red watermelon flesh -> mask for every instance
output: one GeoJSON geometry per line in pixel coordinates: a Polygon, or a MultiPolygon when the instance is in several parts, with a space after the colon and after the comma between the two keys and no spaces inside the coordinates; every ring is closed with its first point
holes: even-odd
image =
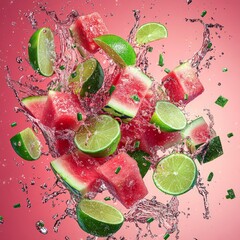
{"type": "Polygon", "coordinates": [[[195,146],[206,142],[210,139],[212,134],[208,125],[204,119],[203,117],[199,117],[188,124],[184,130],[182,130],[182,134],[183,138],[187,138],[188,137],[187,141],[187,145],[190,151],[193,152],[197,149],[196,148],[195,146]]]}
{"type": "Polygon", "coordinates": [[[182,139],[181,134],[180,132],[160,132],[160,130],[153,125],[151,125],[147,127],[147,129],[141,134],[140,141],[140,149],[150,154],[151,154],[151,149],[157,146],[160,147],[162,147],[166,149],[171,147],[175,145],[176,144],[180,143],[182,139]]]}
{"type": "Polygon", "coordinates": [[[43,110],[45,106],[45,104],[47,100],[47,96],[32,96],[22,99],[22,102],[31,114],[36,118],[40,120],[42,119],[43,110]]]}
{"type": "Polygon", "coordinates": [[[203,86],[199,80],[194,69],[191,66],[189,62],[187,62],[182,64],[169,73],[168,75],[164,77],[162,81],[167,93],[169,97],[172,102],[177,102],[182,101],[183,103],[187,103],[191,101],[203,92],[204,90],[203,86]]]}
{"type": "Polygon", "coordinates": [[[99,179],[100,175],[95,169],[106,160],[100,158],[96,159],[89,156],[77,150],[73,155],[64,155],[52,161],[50,164],[54,172],[62,179],[64,183],[68,188],[70,190],[78,194],[79,192],[82,196],[88,192],[96,191],[101,184],[101,182],[99,179]]]}
{"type": "Polygon", "coordinates": [[[133,67],[126,67],[121,74],[118,74],[116,78],[113,82],[115,89],[111,95],[104,109],[105,111],[109,112],[114,115],[124,118],[128,121],[135,117],[148,90],[151,86],[152,82],[151,79],[146,76],[142,71],[137,68],[133,67]]]}
{"type": "Polygon", "coordinates": [[[82,123],[83,123],[86,118],[86,116],[83,109],[80,105],[78,98],[75,94],[65,93],[61,92],[49,91],[48,98],[43,112],[42,123],[49,127],[54,127],[58,130],[68,129],[73,130],[77,130],[82,123]],[[78,112],[82,114],[82,120],[78,122],[77,116],[78,112]]]}
{"type": "Polygon", "coordinates": [[[138,201],[145,197],[149,193],[144,183],[142,178],[136,161],[127,154],[125,153],[120,153],[109,160],[98,168],[99,172],[106,184],[110,192],[127,208],[129,208],[135,204],[138,201]],[[116,171],[119,167],[120,170],[117,174],[116,171]]]}
{"type": "Polygon", "coordinates": [[[88,15],[81,16],[71,25],[70,29],[72,33],[73,37],[77,44],[81,45],[82,46],[88,51],[91,53],[96,53],[99,48],[97,44],[93,41],[93,39],[101,35],[109,33],[108,32],[108,30],[99,13],[95,12],[88,15]]]}

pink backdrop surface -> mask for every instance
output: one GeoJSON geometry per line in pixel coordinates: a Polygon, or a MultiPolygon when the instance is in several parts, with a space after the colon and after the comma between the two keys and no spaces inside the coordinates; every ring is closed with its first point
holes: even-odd
{"type": "MultiPolygon", "coordinates": [[[[205,87],[205,92],[195,100],[188,105],[187,110],[191,115],[203,115],[203,108],[208,108],[214,116],[215,122],[214,128],[222,140],[224,155],[214,161],[199,167],[209,192],[209,201],[211,217],[209,220],[203,219],[204,208],[202,199],[195,188],[186,194],[179,197],[180,204],[179,208],[180,212],[179,222],[180,238],[185,240],[196,239],[200,240],[215,239],[221,240],[226,239],[238,240],[240,235],[240,163],[238,151],[240,150],[240,111],[239,107],[240,99],[239,63],[240,45],[239,16],[240,4],[239,0],[195,0],[189,5],[183,0],[139,1],[141,0],[63,1],[48,1],[48,9],[56,11],[62,19],[74,8],[82,14],[98,11],[103,17],[111,33],[119,35],[126,38],[134,22],[132,10],[138,8],[141,12],[141,24],[152,21],[156,21],[166,24],[169,34],[167,39],[153,43],[153,52],[149,54],[150,64],[149,72],[157,79],[164,77],[164,70],[157,66],[159,53],[165,51],[165,66],[171,69],[178,65],[179,61],[190,58],[200,47],[202,39],[202,25],[187,23],[184,18],[198,18],[203,10],[207,10],[207,15],[203,18],[207,22],[217,22],[225,26],[222,31],[211,30],[214,50],[207,55],[215,57],[209,69],[203,69],[200,75],[200,79],[205,87]],[[219,107],[214,102],[220,94],[230,100],[224,108],[219,107]],[[224,197],[230,188],[234,189],[237,198],[229,200],[224,197]],[[211,171],[215,174],[212,182],[207,184],[206,178],[211,171]],[[234,136],[230,139],[226,138],[229,132],[233,132],[234,136]],[[228,72],[221,72],[224,67],[228,67],[228,72]]],[[[57,214],[61,215],[66,207],[65,201],[69,198],[68,194],[60,195],[54,202],[56,207],[52,206],[52,201],[42,204],[42,197],[44,193],[50,191],[39,188],[44,182],[51,188],[55,179],[52,172],[45,169],[49,164],[51,157],[43,157],[35,162],[25,162],[20,159],[11,148],[9,138],[29,125],[21,113],[15,114],[14,107],[18,105],[12,91],[6,86],[4,66],[9,64],[13,77],[18,78],[24,73],[33,71],[28,67],[21,71],[17,70],[20,65],[15,61],[17,56],[23,56],[23,46],[27,46],[28,41],[33,32],[32,28],[24,14],[37,9],[36,1],[28,0],[21,1],[15,0],[0,0],[0,24],[1,28],[0,49],[0,99],[1,103],[0,116],[1,141],[0,148],[0,215],[4,217],[4,224],[0,225],[0,240],[6,240],[23,239],[27,240],[38,239],[63,239],[67,236],[72,240],[85,239],[87,235],[81,230],[73,219],[66,218],[62,223],[58,233],[54,233],[53,228],[54,221],[53,215],[57,214]],[[42,219],[49,231],[47,235],[43,235],[36,230],[35,222],[42,219]],[[28,185],[28,193],[22,191],[20,181],[28,185]],[[12,208],[15,203],[21,203],[21,208],[16,209],[12,208]],[[10,124],[16,120],[18,126],[11,129],[10,124]],[[31,200],[32,208],[27,208],[27,198],[31,200]],[[34,187],[30,184],[32,180],[36,181],[34,187]]],[[[150,172],[146,179],[146,183],[150,190],[149,198],[156,194],[158,200],[166,203],[170,198],[157,190],[153,185],[150,172]]],[[[132,224],[130,228],[123,227],[116,236],[124,236],[128,239],[136,239],[136,229],[132,224]]],[[[47,16],[42,12],[36,15],[39,27],[47,25],[52,26],[52,22],[46,22],[47,16]]],[[[161,239],[165,231],[154,227],[154,232],[160,235],[157,239],[161,239]]],[[[175,239],[174,233],[169,239],[175,239]]],[[[121,208],[120,204],[116,205],[121,208]]]]}

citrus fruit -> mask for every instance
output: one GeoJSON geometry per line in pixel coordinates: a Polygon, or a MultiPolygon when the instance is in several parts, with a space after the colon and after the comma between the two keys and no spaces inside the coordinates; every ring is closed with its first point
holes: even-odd
{"type": "Polygon", "coordinates": [[[96,38],[94,38],[95,43],[106,52],[106,54],[114,60],[114,62],[123,67],[130,65],[134,65],[136,62],[136,54],[133,48],[127,41],[120,37],[116,35],[106,34],[108,35],[102,35],[96,38]]]}
{"type": "Polygon", "coordinates": [[[81,201],[80,202],[77,207],[77,216],[78,222],[81,228],[85,231],[93,235],[97,236],[106,237],[118,231],[121,227],[124,221],[124,218],[121,212],[115,208],[102,202],[94,200],[89,200],[85,199],[81,201]]]}
{"type": "Polygon", "coordinates": [[[32,35],[29,41],[28,51],[30,64],[32,65],[33,69],[37,71],[40,74],[44,76],[48,77],[52,75],[54,71],[53,66],[56,57],[55,54],[55,47],[53,34],[50,28],[40,28],[32,35]]]}
{"type": "Polygon", "coordinates": [[[155,111],[150,121],[150,122],[155,124],[157,126],[164,132],[171,132],[180,130],[184,129],[187,123],[185,115],[182,112],[178,107],[171,103],[166,101],[158,101],[155,108],[155,111]]]}
{"type": "Polygon", "coordinates": [[[26,128],[26,129],[17,134],[10,139],[11,144],[16,153],[21,157],[26,160],[35,160],[39,158],[41,154],[41,145],[38,139],[31,128],[26,128]]]}
{"type": "Polygon", "coordinates": [[[163,192],[172,195],[176,196],[184,193],[190,190],[194,185],[196,181],[197,173],[197,169],[195,164],[193,160],[186,155],[179,153],[174,153],[162,159],[158,164],[153,174],[153,180],[157,188],[163,192]]]}
{"type": "Polygon", "coordinates": [[[88,93],[93,94],[91,93],[96,93],[101,87],[103,83],[104,77],[103,69],[102,68],[99,62],[94,58],[91,58],[79,64],[76,69],[72,74],[69,79],[69,83],[74,83],[74,91],[75,93],[80,92],[80,96],[86,96],[87,94],[88,93]]]}
{"type": "Polygon", "coordinates": [[[119,123],[111,117],[107,115],[101,115],[96,117],[92,117],[87,123],[81,126],[75,136],[74,141],[77,147],[83,152],[92,156],[97,157],[103,157],[108,156],[114,153],[120,140],[121,135],[119,123]]]}
{"type": "Polygon", "coordinates": [[[149,22],[151,23],[147,23],[139,27],[136,34],[136,42],[141,45],[158,40],[165,38],[169,35],[165,26],[159,23],[153,22],[149,22]]]}

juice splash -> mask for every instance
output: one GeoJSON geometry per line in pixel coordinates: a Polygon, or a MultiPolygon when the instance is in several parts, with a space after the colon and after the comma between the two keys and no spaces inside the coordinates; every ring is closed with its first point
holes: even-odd
{"type": "MultiPolygon", "coordinates": [[[[70,36],[68,29],[71,24],[79,15],[75,10],[70,13],[65,20],[60,20],[54,11],[48,11],[46,6],[40,5],[40,9],[48,15],[55,24],[55,32],[59,37],[60,52],[54,65],[56,74],[47,85],[47,89],[58,89],[65,92],[69,91],[67,78],[73,71],[77,63],[84,61],[76,48],[74,48],[74,44],[70,36]],[[61,65],[65,66],[64,71],[60,70],[61,65]]],[[[148,218],[153,217],[159,221],[159,227],[164,227],[168,233],[176,232],[176,240],[179,236],[178,223],[179,210],[178,212],[179,201],[175,196],[168,204],[164,204],[157,201],[155,197],[150,200],[144,199],[135,205],[129,212],[124,215],[127,222],[134,222],[136,226],[139,230],[136,238],[139,239],[142,232],[140,225],[146,223],[148,218]]],[[[49,149],[49,153],[53,157],[60,156],[55,147],[56,137],[56,131],[45,126],[37,119],[29,113],[21,101],[23,96],[38,96],[47,95],[47,90],[40,88],[32,83],[40,83],[44,81],[42,78],[30,75],[20,77],[19,80],[12,80],[10,69],[6,65],[7,76],[6,78],[8,86],[12,89],[20,105],[20,108],[15,108],[16,112],[20,112],[24,114],[28,121],[32,123],[34,127],[40,129],[46,140],[49,149]]],[[[89,116],[101,113],[108,96],[108,91],[111,85],[112,80],[120,69],[110,60],[104,70],[105,76],[105,81],[103,86],[97,94],[84,100],[81,103],[89,116]]],[[[210,41],[210,33],[209,28],[215,27],[221,30],[222,26],[218,24],[204,24],[200,19],[187,19],[187,21],[194,22],[201,22],[204,26],[203,43],[201,48],[194,56],[191,60],[192,66],[197,68],[209,51],[208,45],[210,41]]],[[[161,92],[155,90],[162,87],[161,83],[155,82],[151,90],[154,92],[150,108],[143,113],[142,116],[138,116],[132,121],[138,121],[139,125],[139,132],[144,125],[148,126],[150,121],[146,120],[151,116],[153,108],[157,100],[162,98],[161,92]]],[[[138,52],[137,57],[137,65],[143,72],[147,73],[148,67],[148,46],[139,47],[135,46],[138,52]]],[[[54,225],[54,231],[57,232],[61,223],[66,217],[70,217],[76,220],[75,204],[75,200],[69,200],[67,208],[54,225]]],[[[203,196],[205,208],[204,218],[209,218],[209,211],[207,199],[208,192],[203,184],[199,173],[197,184],[198,191],[203,196]]],[[[140,21],[140,11],[134,10],[135,23],[128,38],[129,42],[134,45],[134,37],[140,21]]],[[[55,199],[58,195],[67,193],[66,189],[59,187],[61,189],[50,194],[45,194],[43,198],[43,203],[47,203],[51,199],[55,199]]],[[[57,135],[64,139],[71,140],[74,133],[73,131],[60,131],[57,135]]],[[[45,235],[47,232],[40,220],[36,225],[37,229],[45,235]]],[[[29,19],[34,29],[38,26],[33,14],[29,14],[29,19]]],[[[128,142],[125,146],[125,150],[132,150],[132,143],[128,142]]],[[[155,155],[152,158],[152,162],[159,160],[159,156],[155,155]]],[[[148,234],[152,235],[150,228],[148,228],[148,234]]],[[[17,58],[18,63],[22,60],[17,58]]],[[[87,239],[96,239],[90,237],[87,239]]]]}

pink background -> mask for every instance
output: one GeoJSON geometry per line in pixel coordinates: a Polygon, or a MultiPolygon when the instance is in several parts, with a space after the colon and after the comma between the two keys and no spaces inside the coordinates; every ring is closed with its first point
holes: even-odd
{"type": "MultiPolygon", "coordinates": [[[[171,69],[175,67],[179,61],[190,58],[199,47],[202,40],[202,26],[198,24],[185,23],[185,18],[198,18],[204,9],[208,12],[204,19],[207,22],[217,22],[225,26],[220,33],[221,39],[212,31],[214,51],[207,55],[215,55],[216,60],[212,61],[211,67],[202,71],[200,78],[205,88],[205,92],[199,97],[188,105],[187,109],[191,116],[204,114],[202,109],[209,108],[214,116],[215,120],[215,129],[222,140],[224,151],[224,155],[215,161],[199,167],[205,182],[209,172],[214,171],[214,180],[208,185],[211,220],[203,219],[202,214],[204,210],[201,197],[195,189],[180,197],[180,239],[188,240],[196,238],[201,240],[214,239],[239,239],[240,233],[240,207],[239,203],[240,193],[240,163],[238,153],[240,146],[239,126],[240,122],[239,104],[240,100],[239,64],[240,42],[239,26],[240,18],[239,12],[240,8],[239,0],[193,0],[192,4],[187,5],[185,0],[142,1],[138,0],[90,1],[49,1],[48,9],[63,13],[60,18],[65,18],[66,14],[73,9],[78,10],[80,14],[98,11],[103,17],[109,29],[113,33],[126,38],[133,24],[133,18],[132,9],[139,9],[141,13],[141,23],[156,21],[166,24],[169,34],[167,39],[151,44],[154,49],[149,55],[151,65],[149,71],[157,79],[162,78],[164,74],[163,70],[157,66],[159,53],[165,50],[165,66],[171,69]],[[220,94],[230,99],[224,109],[213,103],[220,94]],[[234,188],[237,199],[227,201],[225,197],[228,188],[234,188]],[[230,139],[226,138],[228,132],[233,132],[235,136],[230,139]],[[228,72],[222,73],[222,67],[228,67],[228,72]],[[181,212],[190,213],[188,217],[181,212]],[[217,86],[220,81],[222,86],[217,86]]],[[[23,51],[22,47],[26,45],[33,31],[24,14],[37,8],[35,1],[29,0],[20,1],[16,0],[1,0],[0,7],[0,24],[1,28],[0,51],[0,76],[1,82],[0,99],[1,103],[0,118],[1,139],[0,150],[0,213],[6,221],[0,227],[0,240],[6,240],[23,239],[27,240],[38,239],[64,239],[66,235],[72,240],[85,239],[87,235],[80,229],[74,220],[67,218],[61,225],[57,234],[53,232],[52,228],[55,221],[51,217],[57,213],[62,214],[65,208],[65,200],[68,199],[68,194],[60,196],[54,200],[56,206],[52,208],[52,200],[43,205],[41,201],[44,191],[39,187],[44,183],[51,187],[55,179],[52,172],[47,172],[44,167],[49,165],[50,158],[42,158],[35,162],[24,162],[15,154],[10,145],[9,138],[29,125],[23,115],[14,113],[14,108],[17,104],[12,91],[6,87],[4,65],[9,65],[15,78],[20,77],[22,73],[18,69],[19,65],[16,61],[16,56],[22,56],[23,51]],[[41,235],[35,228],[35,222],[42,219],[50,232],[46,235],[41,235]],[[22,192],[19,180],[28,185],[28,194],[22,192]],[[32,205],[30,209],[26,207],[26,198],[30,199],[32,205]],[[22,207],[18,209],[13,208],[14,203],[21,203],[22,207]],[[14,128],[9,127],[13,121],[17,121],[18,126],[14,128]],[[34,179],[36,184],[31,187],[30,182],[34,179]],[[17,168],[16,163],[21,163],[17,168]]],[[[171,198],[159,192],[154,186],[149,173],[146,179],[146,183],[150,190],[149,198],[156,194],[158,200],[165,203],[171,198]]],[[[116,236],[124,236],[128,239],[135,239],[135,229],[132,224],[130,229],[124,226],[116,236]]],[[[36,15],[40,27],[53,23],[44,23],[45,15],[41,13],[36,15]]],[[[154,232],[158,234],[160,240],[165,231],[155,228],[154,232]]],[[[175,239],[173,234],[169,239],[175,239]]],[[[30,70],[25,68],[24,72],[30,70]]]]}

